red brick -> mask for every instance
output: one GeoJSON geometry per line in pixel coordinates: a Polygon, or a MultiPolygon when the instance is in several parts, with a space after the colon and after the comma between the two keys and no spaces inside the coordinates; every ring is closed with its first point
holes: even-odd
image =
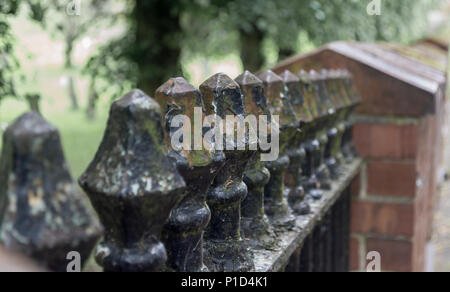
{"type": "Polygon", "coordinates": [[[418,130],[416,125],[377,124],[361,123],[354,126],[353,137],[355,145],[360,155],[365,158],[379,158],[402,159],[410,159],[415,158],[417,152],[418,134],[418,130]]]}
{"type": "Polygon", "coordinates": [[[353,271],[359,271],[360,269],[360,262],[359,253],[360,247],[358,239],[354,237],[351,237],[350,242],[350,270],[353,271]]]}
{"type": "Polygon", "coordinates": [[[357,197],[360,195],[361,181],[361,173],[359,173],[353,180],[351,183],[350,188],[350,193],[352,197],[357,197]]]}
{"type": "Polygon", "coordinates": [[[414,232],[414,204],[380,203],[357,200],[353,200],[351,210],[351,232],[365,234],[391,235],[396,236],[413,236],[414,232]]]}
{"type": "Polygon", "coordinates": [[[413,270],[412,265],[412,243],[407,241],[391,240],[371,238],[367,238],[367,252],[375,251],[380,253],[381,259],[381,267],[382,271],[406,272],[410,272],[413,270]]]}
{"type": "Polygon", "coordinates": [[[368,177],[368,193],[372,195],[394,196],[399,197],[415,197],[416,187],[416,172],[415,163],[411,162],[390,162],[372,161],[368,163],[367,173],[368,177]]]}
{"type": "Polygon", "coordinates": [[[422,184],[420,191],[424,193],[423,195],[427,197],[425,204],[428,206],[428,210],[422,215],[428,218],[427,236],[429,240],[432,234],[433,218],[433,207],[435,194],[438,193],[438,170],[442,163],[442,140],[440,128],[436,123],[438,122],[437,116],[429,116],[421,120],[420,127],[420,131],[418,153],[418,163],[417,167],[421,180],[422,184]]]}

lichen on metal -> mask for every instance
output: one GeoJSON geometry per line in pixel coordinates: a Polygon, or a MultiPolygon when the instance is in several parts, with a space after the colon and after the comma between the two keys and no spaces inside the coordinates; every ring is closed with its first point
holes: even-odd
{"type": "Polygon", "coordinates": [[[82,264],[86,262],[92,250],[102,234],[102,228],[96,215],[92,212],[87,199],[77,188],[72,179],[62,149],[59,132],[36,112],[30,112],[22,115],[6,129],[3,138],[3,147],[0,165],[0,240],[2,245],[9,250],[26,254],[49,269],[55,271],[66,271],[67,265],[66,257],[70,251],[80,252],[82,264]]]}
{"type": "MultiPolygon", "coordinates": [[[[250,159],[257,153],[249,149],[249,141],[246,136],[244,143],[244,150],[237,151],[237,140],[227,141],[227,147],[224,151],[226,158],[225,166],[220,170],[208,192],[207,201],[212,213],[210,223],[207,228],[205,249],[206,253],[205,261],[210,271],[237,271],[242,272],[254,270],[254,264],[247,244],[241,239],[240,214],[241,203],[246,197],[248,192],[247,187],[243,180],[244,172],[250,159]]],[[[223,119],[229,114],[245,117],[245,106],[242,93],[238,84],[225,74],[219,73],[206,80],[200,87],[205,104],[207,114],[213,114],[223,119]]]]}
{"type": "Polygon", "coordinates": [[[194,123],[202,123],[205,114],[203,100],[199,90],[190,84],[182,77],[178,77],[169,80],[157,89],[155,98],[164,111],[163,116],[167,146],[170,150],[169,155],[175,162],[180,173],[186,182],[186,187],[183,200],[174,208],[168,221],[163,231],[163,240],[168,252],[167,268],[179,272],[193,272],[206,271],[203,261],[203,233],[210,220],[211,214],[210,210],[206,203],[206,196],[212,182],[224,163],[225,159],[223,152],[215,151],[214,148],[209,150],[203,147],[195,151],[194,140],[190,149],[173,149],[171,141],[173,134],[183,126],[171,127],[171,121],[178,115],[183,115],[189,119],[188,123],[191,128],[190,133],[194,139],[199,139],[202,143],[204,138],[203,131],[199,133],[199,137],[195,137],[194,123]],[[201,111],[195,115],[196,109],[201,111]]]}
{"type": "Polygon", "coordinates": [[[357,92],[355,86],[353,82],[353,76],[349,71],[345,70],[339,70],[337,76],[338,74],[339,83],[343,89],[346,97],[350,100],[350,104],[345,108],[343,116],[345,129],[342,137],[341,146],[341,152],[344,157],[345,161],[348,163],[357,156],[356,149],[353,143],[353,133],[354,121],[350,120],[351,115],[355,112],[357,106],[363,101],[357,92]]]}
{"type": "Polygon", "coordinates": [[[329,97],[325,81],[326,81],[326,74],[322,71],[318,72],[312,69],[309,73],[309,79],[311,80],[314,90],[316,98],[316,103],[322,105],[319,116],[313,122],[313,129],[312,131],[316,133],[316,138],[319,143],[319,147],[314,149],[313,154],[314,171],[319,182],[320,188],[326,190],[330,188],[331,180],[330,182],[331,176],[330,172],[325,162],[325,154],[326,148],[329,142],[327,132],[329,127],[333,127],[336,114],[336,111],[329,97]]]}
{"type": "Polygon", "coordinates": [[[302,181],[303,172],[301,167],[306,157],[306,153],[303,144],[305,141],[306,135],[306,131],[303,129],[305,125],[313,120],[312,114],[304,96],[300,79],[291,72],[286,70],[280,75],[286,87],[286,93],[291,101],[299,123],[299,127],[295,134],[289,142],[289,146],[287,150],[287,155],[289,156],[290,162],[285,179],[286,190],[285,194],[288,199],[288,203],[296,214],[304,215],[309,213],[310,209],[308,204],[305,200],[305,190],[302,181]]]}
{"type": "MultiPolygon", "coordinates": [[[[248,194],[241,206],[241,227],[244,238],[249,241],[249,243],[252,247],[257,249],[272,248],[276,245],[274,228],[270,225],[264,209],[264,188],[270,180],[270,173],[261,160],[261,150],[258,151],[250,160],[244,174],[244,181],[248,188],[248,194]]],[[[270,124],[270,115],[262,81],[249,71],[246,71],[235,79],[240,86],[245,102],[245,106],[246,114],[255,116],[264,115],[268,116],[268,127],[270,124]]]]}
{"type": "Polygon", "coordinates": [[[79,180],[80,185],[87,193],[105,228],[104,240],[97,249],[97,261],[103,266],[105,271],[156,271],[166,262],[166,250],[160,240],[162,229],[172,209],[182,198],[185,187],[185,183],[173,162],[167,155],[161,119],[161,109],[157,102],[139,90],[134,90],[112,104],[105,134],[95,157],[79,180]]]}
{"type": "Polygon", "coordinates": [[[286,152],[290,141],[296,134],[300,123],[299,122],[285,85],[282,79],[271,70],[267,70],[258,76],[263,81],[265,94],[268,100],[269,109],[272,115],[278,115],[280,122],[279,147],[279,157],[274,161],[266,162],[266,166],[269,170],[271,174],[270,180],[265,189],[265,207],[266,213],[273,224],[279,228],[291,228],[295,219],[288,205],[285,195],[285,176],[289,166],[290,160],[286,152]]]}

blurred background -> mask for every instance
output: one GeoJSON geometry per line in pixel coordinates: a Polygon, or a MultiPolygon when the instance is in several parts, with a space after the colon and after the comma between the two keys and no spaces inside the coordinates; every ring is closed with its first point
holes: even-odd
{"type": "Polygon", "coordinates": [[[407,44],[435,31],[447,23],[450,10],[450,0],[381,0],[381,15],[369,15],[366,9],[371,0],[127,0],[0,0],[0,133],[18,116],[31,108],[37,110],[61,131],[63,145],[73,176],[77,178],[92,159],[102,137],[110,102],[136,86],[152,96],[157,87],[171,77],[182,75],[196,86],[214,73],[223,72],[234,78],[245,69],[256,71],[273,66],[279,61],[294,55],[307,52],[328,42],[337,40],[376,41],[389,41],[407,44]]]}

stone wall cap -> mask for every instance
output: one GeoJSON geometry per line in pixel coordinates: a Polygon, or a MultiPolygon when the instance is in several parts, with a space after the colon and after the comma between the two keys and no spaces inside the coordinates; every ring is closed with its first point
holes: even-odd
{"type": "Polygon", "coordinates": [[[310,53],[291,58],[281,63],[274,68],[274,72],[282,72],[291,65],[311,57],[325,51],[331,51],[341,55],[389,75],[394,78],[434,95],[437,93],[443,83],[445,83],[445,72],[437,70],[429,64],[407,57],[399,53],[389,49],[381,43],[375,44],[362,43],[334,42],[320,48],[310,53]]]}

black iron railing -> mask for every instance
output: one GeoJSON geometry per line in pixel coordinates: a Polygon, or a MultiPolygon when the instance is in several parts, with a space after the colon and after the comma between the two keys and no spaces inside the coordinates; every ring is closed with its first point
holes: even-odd
{"type": "MultiPolygon", "coordinates": [[[[27,113],[10,126],[4,134],[0,183],[1,241],[4,248],[23,252],[53,270],[65,270],[66,253],[77,250],[85,261],[101,235],[103,241],[96,247],[96,261],[108,271],[348,271],[350,198],[349,185],[358,172],[361,162],[356,156],[352,142],[351,113],[360,101],[353,87],[350,74],[346,71],[323,70],[319,72],[300,72],[296,75],[287,71],[280,76],[268,70],[257,76],[247,71],[234,80],[223,74],[215,74],[197,89],[182,78],[173,78],[159,88],[154,99],[137,89],[113,103],[103,140],[94,159],[79,180],[79,184],[88,196],[103,225],[102,229],[85,197],[79,193],[68,172],[57,131],[37,113],[27,113]],[[201,122],[208,117],[244,116],[267,117],[268,141],[276,140],[279,126],[279,154],[274,161],[262,162],[261,157],[271,152],[245,135],[241,142],[236,136],[224,142],[233,147],[225,149],[179,148],[172,141],[177,141],[185,146],[194,146],[195,141],[177,137],[180,129],[187,125],[186,119],[174,126],[173,121],[180,115],[190,118],[194,126],[195,114],[200,114],[201,122]],[[242,141],[242,150],[236,148],[242,141]]],[[[197,132],[189,128],[189,134],[202,140],[216,129],[215,120],[197,132]]],[[[224,136],[219,135],[215,137],[215,144],[224,136]]],[[[239,127],[233,126],[233,134],[239,127]]]]}

